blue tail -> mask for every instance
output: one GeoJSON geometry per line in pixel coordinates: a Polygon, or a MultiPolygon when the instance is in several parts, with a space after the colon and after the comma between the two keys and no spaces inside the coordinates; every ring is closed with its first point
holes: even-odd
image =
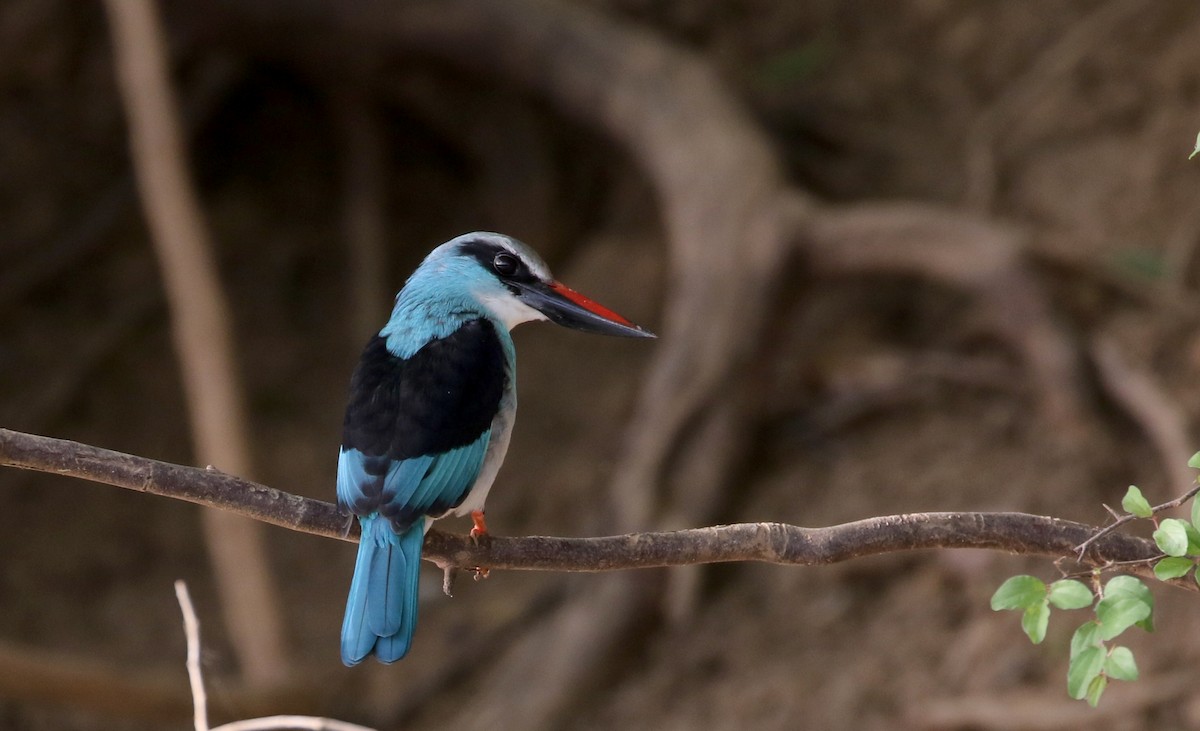
{"type": "Polygon", "coordinates": [[[341,636],[341,653],[343,662],[348,666],[356,665],[373,652],[382,663],[392,663],[404,657],[410,647],[417,619],[419,565],[424,534],[424,521],[419,521],[402,534],[395,533],[387,519],[374,514],[360,519],[362,529],[357,559],[348,599],[341,636]]]}

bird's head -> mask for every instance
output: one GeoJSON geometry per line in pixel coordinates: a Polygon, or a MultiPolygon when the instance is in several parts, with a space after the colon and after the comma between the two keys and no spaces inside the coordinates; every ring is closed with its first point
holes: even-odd
{"type": "Polygon", "coordinates": [[[587,332],[620,336],[652,338],[656,335],[555,280],[544,261],[524,243],[505,235],[488,232],[475,232],[452,239],[431,252],[414,276],[424,273],[453,276],[472,298],[510,329],[520,323],[535,320],[549,320],[563,326],[587,332]]]}

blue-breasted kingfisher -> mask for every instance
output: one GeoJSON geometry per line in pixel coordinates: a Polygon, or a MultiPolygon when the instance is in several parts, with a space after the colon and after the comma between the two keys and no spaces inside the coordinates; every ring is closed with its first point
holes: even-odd
{"type": "Polygon", "coordinates": [[[451,514],[473,517],[472,536],[487,534],[483,505],[508,449],[517,406],[515,349],[509,330],[525,321],[546,320],[585,332],[634,337],[655,337],[652,333],[556,281],[543,261],[526,244],[498,233],[476,232],[457,237],[432,250],[397,294],[390,319],[366,346],[351,379],[337,473],[338,505],[359,517],[361,536],[341,634],[341,653],[344,664],[353,666],[372,654],[383,663],[396,662],[410,650],[417,618],[419,565],[424,535],[433,520],[451,514]]]}

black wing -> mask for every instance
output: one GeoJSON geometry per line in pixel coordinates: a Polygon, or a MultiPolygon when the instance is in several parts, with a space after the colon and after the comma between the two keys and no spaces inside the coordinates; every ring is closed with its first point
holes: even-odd
{"type": "Polygon", "coordinates": [[[447,337],[431,341],[408,358],[401,358],[388,351],[385,338],[376,335],[367,345],[353,375],[343,427],[342,447],[393,462],[420,456],[438,455],[474,442],[492,423],[508,380],[504,353],[494,326],[485,318],[469,320],[447,337]]]}

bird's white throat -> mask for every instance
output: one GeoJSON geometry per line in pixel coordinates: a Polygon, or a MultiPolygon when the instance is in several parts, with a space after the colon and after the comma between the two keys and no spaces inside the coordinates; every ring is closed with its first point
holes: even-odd
{"type": "Polygon", "coordinates": [[[544,314],[517,299],[506,291],[504,294],[498,295],[491,293],[476,293],[477,300],[485,307],[511,331],[517,325],[527,322],[548,319],[544,314]]]}

